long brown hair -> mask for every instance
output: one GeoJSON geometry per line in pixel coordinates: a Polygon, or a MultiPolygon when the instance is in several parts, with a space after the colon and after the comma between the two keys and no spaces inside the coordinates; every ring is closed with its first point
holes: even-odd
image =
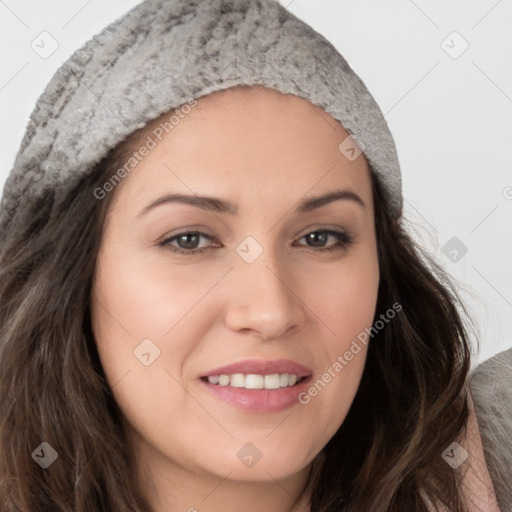
{"type": "MultiPolygon", "coordinates": [[[[122,416],[102,370],[91,328],[89,304],[92,282],[104,220],[114,193],[108,193],[101,202],[93,194],[126,161],[152,124],[135,132],[113,150],[62,199],[50,188],[4,241],[0,261],[0,405],[0,505],[3,512],[105,511],[112,512],[152,512],[135,479],[135,465],[121,422],[122,416]],[[59,454],[56,461],[44,470],[37,462],[33,452],[45,441],[59,454]]],[[[396,302],[403,306],[399,314],[369,341],[367,359],[359,389],[346,419],[322,451],[322,463],[312,483],[311,512],[379,512],[428,511],[424,497],[435,503],[443,503],[454,512],[466,511],[459,489],[460,475],[441,458],[442,451],[464,432],[468,416],[466,382],[470,361],[469,340],[462,314],[467,313],[448,275],[406,232],[403,218],[394,221],[389,215],[385,193],[375,175],[371,172],[380,275],[376,319],[396,302]]]]}

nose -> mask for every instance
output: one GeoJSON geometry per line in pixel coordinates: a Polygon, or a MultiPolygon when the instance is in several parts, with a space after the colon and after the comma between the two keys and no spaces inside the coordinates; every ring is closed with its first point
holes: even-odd
{"type": "Polygon", "coordinates": [[[289,334],[301,328],[306,318],[303,301],[294,287],[294,283],[290,276],[290,272],[283,273],[274,258],[265,258],[261,255],[254,263],[238,262],[232,274],[231,289],[225,315],[225,325],[232,330],[262,337],[266,340],[278,338],[289,334]]]}

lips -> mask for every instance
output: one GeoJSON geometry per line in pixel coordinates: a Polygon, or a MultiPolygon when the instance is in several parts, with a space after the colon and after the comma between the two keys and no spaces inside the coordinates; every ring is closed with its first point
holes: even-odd
{"type": "Polygon", "coordinates": [[[312,376],[312,371],[308,368],[298,363],[287,359],[271,360],[270,361],[259,359],[248,359],[213,369],[200,376],[202,378],[213,376],[239,374],[252,374],[261,375],[284,374],[295,374],[298,378],[312,376]]]}
{"type": "Polygon", "coordinates": [[[312,378],[312,373],[310,369],[296,362],[286,359],[268,361],[260,359],[250,359],[213,369],[199,377],[202,386],[208,393],[238,409],[261,413],[270,413],[284,410],[299,403],[298,398],[300,394],[305,392],[312,378]]]}

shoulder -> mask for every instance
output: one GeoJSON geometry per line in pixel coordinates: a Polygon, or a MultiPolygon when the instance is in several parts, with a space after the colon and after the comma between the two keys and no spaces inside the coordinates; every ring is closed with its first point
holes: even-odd
{"type": "Polygon", "coordinates": [[[497,497],[501,506],[505,510],[512,510],[512,397],[512,348],[496,355],[478,366],[473,373],[470,380],[471,395],[473,400],[473,426],[476,422],[478,429],[478,435],[487,464],[488,472],[492,480],[497,497]]]}
{"type": "Polygon", "coordinates": [[[471,392],[468,392],[469,417],[466,430],[459,441],[461,454],[461,460],[464,460],[460,467],[462,478],[462,492],[466,499],[469,512],[500,512],[494,488],[487,465],[484,453],[481,435],[472,397],[471,392]]]}
{"type": "MultiPolygon", "coordinates": [[[[500,512],[493,484],[487,467],[478,423],[471,392],[468,391],[469,416],[466,428],[462,435],[443,452],[443,458],[460,474],[461,492],[468,512],[500,512]]],[[[430,511],[451,512],[451,509],[440,503],[436,503],[436,508],[427,499],[427,504],[430,511]]]]}

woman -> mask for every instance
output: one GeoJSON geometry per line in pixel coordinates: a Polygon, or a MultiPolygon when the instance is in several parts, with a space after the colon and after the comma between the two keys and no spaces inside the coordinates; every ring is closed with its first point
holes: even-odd
{"type": "Polygon", "coordinates": [[[102,32],[60,68],[39,102],[3,195],[1,223],[1,382],[1,510],[144,511],[308,511],[499,510],[485,463],[466,380],[469,367],[469,340],[456,291],[440,268],[408,238],[402,223],[399,167],[391,134],[371,95],[331,44],[273,1],[192,2],[148,0],[102,32]]]}

